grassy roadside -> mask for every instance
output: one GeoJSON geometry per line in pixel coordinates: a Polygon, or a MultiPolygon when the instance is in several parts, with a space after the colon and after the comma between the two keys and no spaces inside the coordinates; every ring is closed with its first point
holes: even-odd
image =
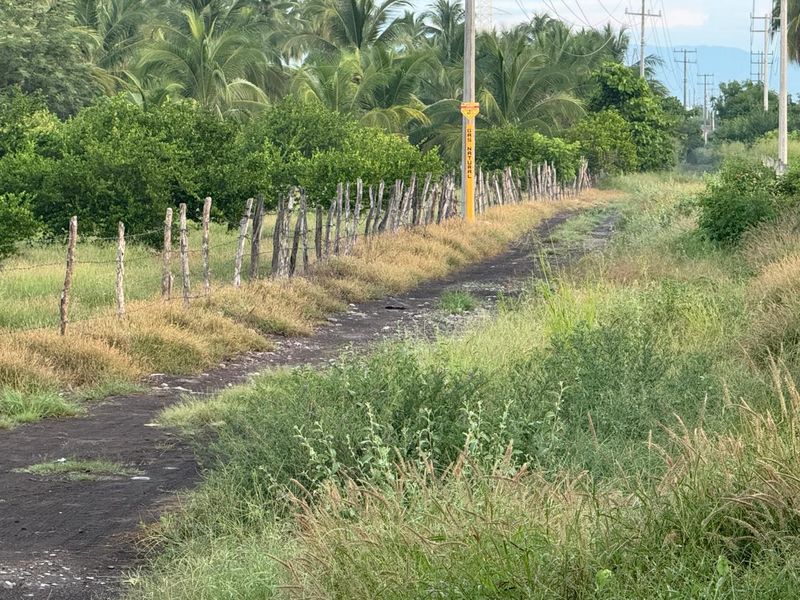
{"type": "MultiPolygon", "coordinates": [[[[88,321],[74,323],[68,336],[61,338],[56,330],[0,331],[0,427],[48,416],[66,416],[80,409],[73,397],[58,395],[65,390],[82,394],[124,386],[146,373],[194,373],[228,356],[251,350],[269,349],[268,335],[306,335],[328,314],[342,309],[347,303],[407,290],[423,281],[440,277],[459,267],[503,251],[507,244],[546,218],[564,210],[578,209],[607,202],[614,194],[592,190],[579,199],[556,203],[542,203],[492,208],[475,224],[456,222],[381,237],[357,246],[353,253],[318,265],[310,278],[296,278],[287,282],[260,280],[235,289],[231,286],[216,286],[209,298],[196,299],[188,312],[176,304],[152,300],[132,301],[128,307],[128,318],[121,323],[108,311],[88,321]]],[[[8,303],[26,304],[24,292],[8,303]]]]}
{"type": "Polygon", "coordinates": [[[763,226],[738,249],[721,249],[697,236],[692,198],[697,181],[650,176],[614,182],[628,192],[620,235],[609,251],[589,256],[576,268],[534,285],[522,300],[505,306],[497,318],[460,337],[431,344],[396,343],[362,359],[346,358],[329,370],[275,373],[205,403],[191,402],[167,411],[164,419],[202,438],[208,478],[181,512],[168,516],[152,534],[158,550],[147,571],[132,578],[134,599],[305,598],[785,598],[798,596],[800,441],[800,395],[792,382],[799,368],[795,290],[800,236],[792,223],[763,226]]]}

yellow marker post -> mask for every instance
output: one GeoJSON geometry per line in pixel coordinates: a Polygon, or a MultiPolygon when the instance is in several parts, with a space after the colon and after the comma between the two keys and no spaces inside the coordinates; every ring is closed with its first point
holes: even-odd
{"type": "Polygon", "coordinates": [[[467,221],[473,221],[475,217],[475,119],[479,112],[479,103],[475,102],[465,102],[460,105],[461,112],[466,120],[465,131],[465,163],[463,189],[465,204],[465,216],[467,221]]]}

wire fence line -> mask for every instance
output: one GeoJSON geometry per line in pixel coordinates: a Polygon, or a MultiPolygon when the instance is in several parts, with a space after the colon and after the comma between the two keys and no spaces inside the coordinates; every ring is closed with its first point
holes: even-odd
{"type": "MultiPolygon", "coordinates": [[[[126,306],[125,267],[136,264],[161,262],[161,300],[168,303],[181,302],[187,309],[193,301],[208,298],[212,288],[212,256],[219,256],[219,250],[232,248],[236,251],[225,259],[233,271],[232,284],[237,289],[244,281],[262,278],[261,257],[271,257],[267,275],[275,280],[309,274],[314,265],[333,258],[350,254],[358,243],[401,231],[446,222],[462,215],[455,174],[448,174],[436,179],[429,173],[425,178],[395,181],[393,185],[364,186],[361,181],[340,183],[329,206],[311,206],[303,189],[295,188],[279,199],[271,234],[264,226],[265,211],[263,198],[247,199],[236,238],[211,245],[209,233],[211,198],[206,198],[200,227],[202,238],[200,247],[189,248],[186,204],[180,204],[178,224],[173,223],[173,209],[167,209],[163,228],[127,235],[121,222],[117,236],[87,238],[87,242],[116,242],[116,256],[108,259],[81,259],[75,252],[78,241],[77,217],[70,219],[70,235],[66,245],[61,245],[67,260],[0,268],[0,275],[64,266],[64,284],[52,306],[58,306],[58,326],[63,336],[70,325],[109,319],[109,314],[71,320],[70,307],[74,270],[83,265],[113,266],[116,276],[114,291],[117,318],[125,319],[129,314],[150,309],[150,305],[131,308],[126,306]],[[127,257],[127,242],[163,234],[162,249],[143,256],[127,257]],[[200,257],[201,265],[190,266],[189,256],[200,257]]],[[[533,201],[551,201],[575,196],[594,183],[583,160],[576,177],[568,182],[561,181],[554,166],[546,163],[539,165],[529,164],[521,175],[508,168],[494,173],[476,172],[475,211],[478,215],[493,206],[533,201]]],[[[30,327],[13,327],[0,331],[2,335],[49,328],[38,324],[30,327]]]]}

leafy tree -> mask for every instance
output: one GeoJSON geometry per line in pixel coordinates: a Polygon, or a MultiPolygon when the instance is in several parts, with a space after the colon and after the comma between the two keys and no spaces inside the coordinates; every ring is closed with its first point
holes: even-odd
{"type": "Polygon", "coordinates": [[[605,63],[595,74],[596,90],[589,102],[589,110],[597,112],[613,108],[628,122],[633,141],[637,149],[639,168],[644,171],[661,170],[673,167],[676,160],[674,129],[675,123],[664,110],[659,100],[647,83],[622,64],[616,63],[605,63]]]}
{"type": "Polygon", "coordinates": [[[92,43],[92,38],[87,32],[76,25],[73,12],[73,6],[70,1],[44,2],[37,0],[0,0],[0,13],[2,20],[0,31],[0,89],[16,85],[27,93],[40,92],[51,110],[63,117],[71,115],[98,96],[102,91],[97,76],[99,72],[86,58],[84,49],[92,43]]]}

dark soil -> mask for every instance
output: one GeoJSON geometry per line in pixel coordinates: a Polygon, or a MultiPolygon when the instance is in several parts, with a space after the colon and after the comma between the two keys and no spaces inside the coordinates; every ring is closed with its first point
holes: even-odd
{"type": "Polygon", "coordinates": [[[548,242],[549,232],[569,218],[567,213],[549,219],[503,254],[464,269],[443,280],[426,283],[406,295],[353,305],[348,312],[333,316],[309,338],[281,340],[275,352],[245,354],[196,377],[152,376],[149,392],[111,398],[93,406],[84,417],[60,420],[49,420],[0,433],[0,599],[41,598],[76,600],[118,598],[123,572],[138,561],[136,538],[142,524],[152,522],[175,500],[176,494],[199,483],[200,471],[190,447],[173,432],[153,425],[160,411],[187,394],[209,394],[240,383],[269,367],[324,363],[335,358],[345,347],[366,348],[372,343],[408,330],[430,334],[456,327],[462,318],[445,315],[436,309],[440,295],[449,290],[466,290],[490,308],[500,295],[515,294],[532,275],[541,275],[540,256],[544,256],[551,269],[566,265],[584,253],[597,250],[613,232],[615,217],[610,214],[580,247],[558,248],[548,242]],[[14,471],[38,463],[62,458],[105,459],[132,467],[141,475],[113,477],[85,481],[40,477],[14,471]]]}

